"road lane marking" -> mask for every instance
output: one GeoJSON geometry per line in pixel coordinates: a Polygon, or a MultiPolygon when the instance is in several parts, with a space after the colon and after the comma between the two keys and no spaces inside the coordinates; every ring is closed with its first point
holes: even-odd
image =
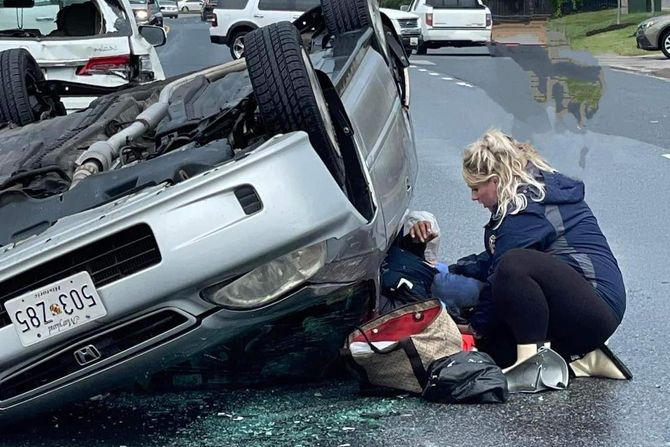
{"type": "Polygon", "coordinates": [[[433,66],[436,64],[432,62],[427,60],[422,60],[412,59],[412,63],[415,65],[422,65],[433,66]]]}
{"type": "Polygon", "coordinates": [[[668,159],[670,159],[670,154],[663,154],[662,156],[668,159]]]}
{"type": "Polygon", "coordinates": [[[455,84],[467,87],[474,87],[470,84],[465,82],[458,82],[455,84]]]}
{"type": "Polygon", "coordinates": [[[427,72],[428,70],[421,68],[419,68],[418,71],[423,72],[427,72]]]}
{"type": "Polygon", "coordinates": [[[429,72],[429,75],[434,76],[439,76],[439,73],[433,72],[429,72]]]}
{"type": "Polygon", "coordinates": [[[440,79],[447,81],[455,80],[453,78],[449,77],[443,77],[440,79]]]}

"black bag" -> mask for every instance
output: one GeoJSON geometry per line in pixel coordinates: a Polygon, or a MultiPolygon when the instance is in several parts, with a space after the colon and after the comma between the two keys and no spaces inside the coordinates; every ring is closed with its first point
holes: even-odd
{"type": "Polygon", "coordinates": [[[381,272],[381,295],[390,301],[391,309],[414,302],[426,300],[431,298],[431,289],[437,270],[417,255],[392,245],[382,265],[381,272]]]}
{"type": "Polygon", "coordinates": [[[423,397],[429,401],[447,403],[502,403],[508,400],[509,393],[506,379],[502,371],[488,354],[477,351],[465,351],[435,360],[428,369],[429,377],[428,382],[423,392],[423,397]]]}

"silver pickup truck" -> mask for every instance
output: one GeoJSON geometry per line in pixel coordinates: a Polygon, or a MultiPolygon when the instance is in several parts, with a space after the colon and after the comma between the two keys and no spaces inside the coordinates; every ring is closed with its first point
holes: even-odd
{"type": "Polygon", "coordinates": [[[9,421],[94,395],[222,346],[248,360],[260,360],[254,353],[265,344],[276,350],[287,341],[276,337],[306,330],[315,315],[336,324],[293,341],[327,352],[323,339],[335,337],[335,350],[353,326],[375,313],[381,260],[402,226],[418,171],[410,116],[407,61],[394,28],[381,17],[375,4],[362,0],[322,0],[322,7],[308,12],[295,23],[279,22],[252,32],[246,37],[246,58],[184,76],[102,96],[82,112],[0,131],[0,421],[9,421]]]}

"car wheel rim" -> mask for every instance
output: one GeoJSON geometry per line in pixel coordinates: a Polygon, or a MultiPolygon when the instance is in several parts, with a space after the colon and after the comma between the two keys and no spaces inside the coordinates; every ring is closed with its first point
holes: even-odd
{"type": "Polygon", "coordinates": [[[666,51],[670,52],[670,34],[667,36],[666,37],[664,42],[664,46],[666,50],[666,51]]]}
{"type": "Polygon", "coordinates": [[[316,76],[316,73],[312,66],[308,55],[303,48],[302,53],[303,60],[307,69],[309,82],[312,90],[314,94],[317,106],[325,127],[328,139],[329,139],[332,146],[341,157],[335,133],[335,130],[323,92],[316,76]]]}
{"type": "Polygon", "coordinates": [[[236,37],[233,43],[233,52],[235,56],[236,59],[243,57],[245,47],[244,44],[244,36],[240,36],[236,37]]]}

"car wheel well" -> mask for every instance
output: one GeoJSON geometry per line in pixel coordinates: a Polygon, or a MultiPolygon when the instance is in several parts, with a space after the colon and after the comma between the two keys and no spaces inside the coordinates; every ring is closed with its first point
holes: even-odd
{"type": "Polygon", "coordinates": [[[235,35],[241,32],[249,32],[254,30],[258,28],[249,24],[242,24],[240,25],[233,25],[228,32],[229,40],[233,39],[235,35]]]}

